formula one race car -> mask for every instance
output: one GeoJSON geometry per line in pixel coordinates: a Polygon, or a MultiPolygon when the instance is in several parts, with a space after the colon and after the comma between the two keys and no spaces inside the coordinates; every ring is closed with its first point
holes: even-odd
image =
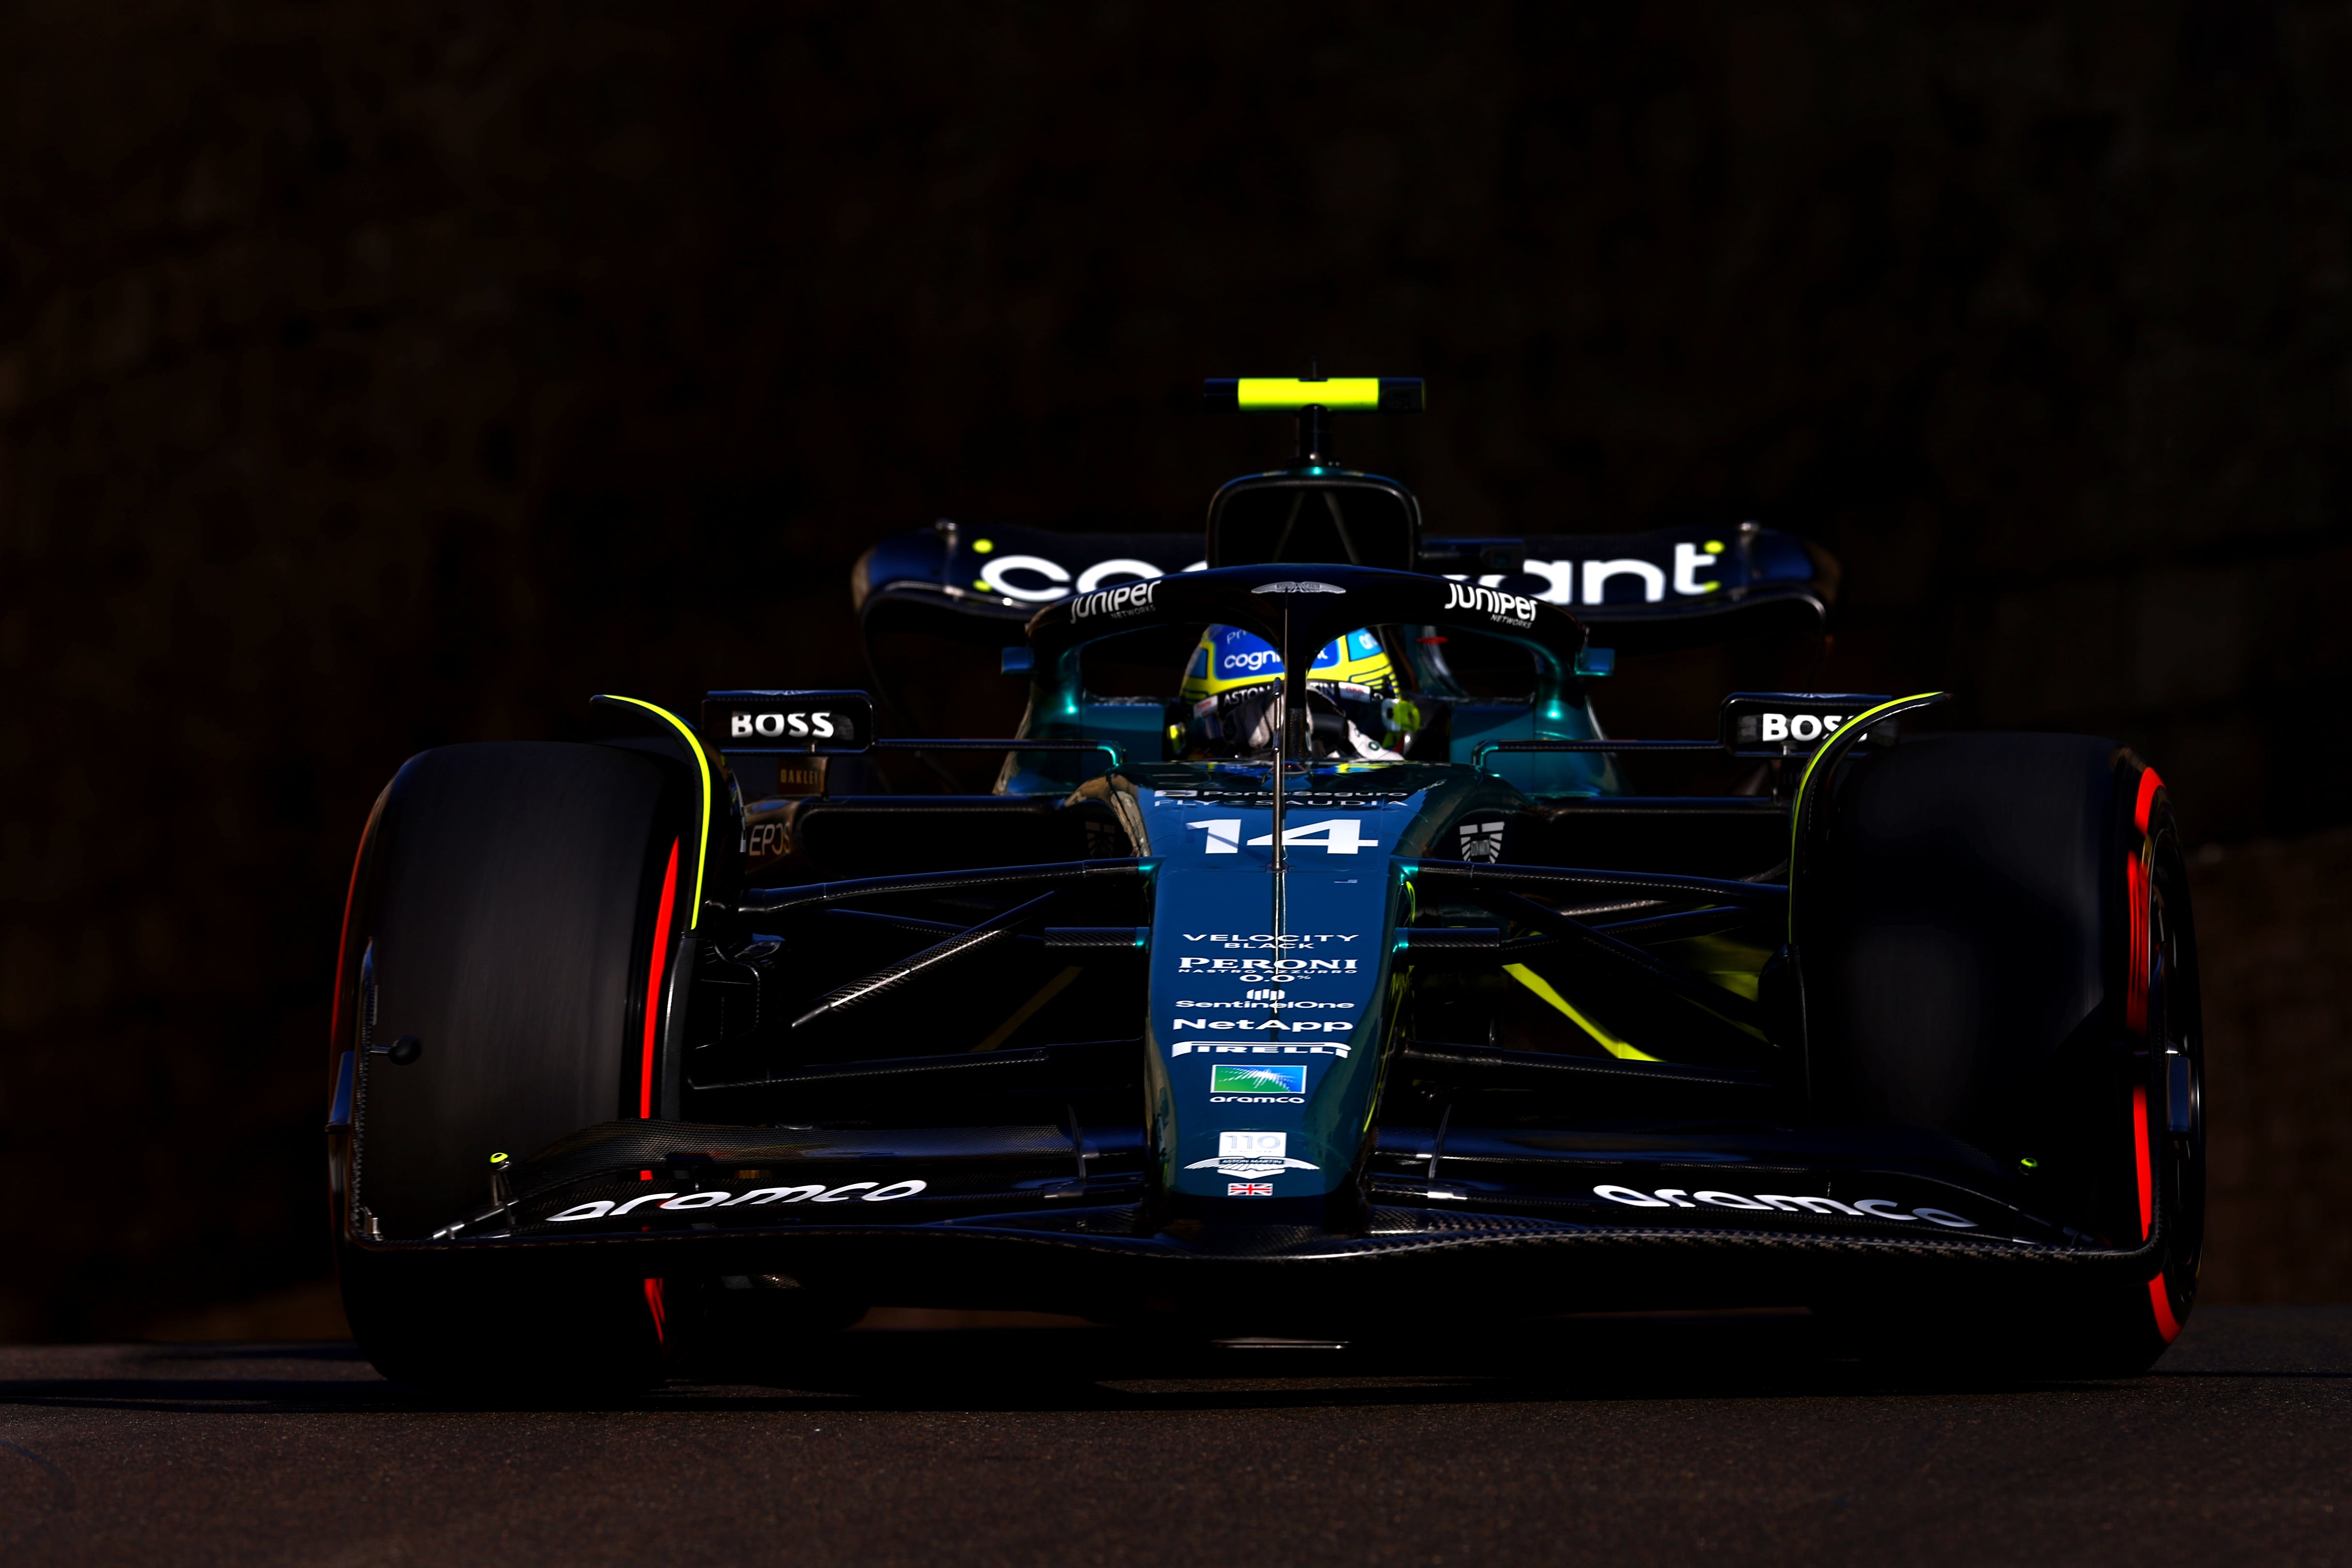
{"type": "Polygon", "coordinates": [[[712,1323],[783,1345],[850,1321],[870,1304],[1046,1310],[1215,1335],[1353,1334],[1604,1309],[1808,1304],[1884,1344],[2078,1375],[2144,1369],[2176,1334],[2193,1297],[2203,1217],[2202,1063],[2193,938],[2173,810],[2156,773],[2115,742],[2078,735],[1935,732],[1939,697],[1734,692],[1703,739],[1607,739],[1594,710],[1619,658],[1822,628],[1835,567],[1795,539],[1760,528],[1502,539],[1427,536],[1412,493],[1332,458],[1336,413],[1418,411],[1417,380],[1213,381],[1212,405],[1297,415],[1296,459],[1217,490],[1202,535],[1087,535],[940,526],[884,540],[857,564],[854,589],[868,637],[944,636],[992,649],[1029,694],[1014,736],[881,738],[867,692],[772,689],[712,691],[693,718],[632,698],[597,698],[609,742],[452,745],[406,762],[365,826],[341,937],[329,1137],[334,1234],[351,1323],[387,1375],[436,1385],[641,1384],[712,1323]],[[884,782],[963,750],[1002,758],[992,793],[892,793],[884,782]],[[1644,794],[1643,773],[1716,784],[1644,794]]]}

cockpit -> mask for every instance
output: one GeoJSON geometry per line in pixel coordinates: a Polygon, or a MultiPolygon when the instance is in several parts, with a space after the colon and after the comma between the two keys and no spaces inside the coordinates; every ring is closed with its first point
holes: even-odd
{"type": "MultiPolygon", "coordinates": [[[[1204,632],[1185,669],[1178,698],[1186,714],[1176,749],[1182,761],[1261,760],[1273,754],[1281,720],[1284,661],[1273,644],[1242,628],[1213,624],[1204,632]]],[[[1400,689],[1396,660],[1374,628],[1358,628],[1330,641],[1314,658],[1304,684],[1314,757],[1344,761],[1392,762],[1410,759],[1422,725],[1422,709],[1400,689]]]]}

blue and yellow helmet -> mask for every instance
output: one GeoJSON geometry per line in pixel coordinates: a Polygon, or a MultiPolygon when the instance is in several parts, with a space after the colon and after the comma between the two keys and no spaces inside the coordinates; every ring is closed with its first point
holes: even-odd
{"type": "MultiPolygon", "coordinates": [[[[1191,703],[1251,686],[1270,683],[1285,672],[1281,654],[1265,639],[1234,626],[1213,625],[1206,629],[1186,668],[1180,690],[1181,699],[1191,703]]],[[[1333,640],[1318,654],[1307,673],[1308,683],[1358,686],[1386,698],[1398,689],[1394,668],[1380,640],[1369,629],[1358,629],[1333,640]]]]}
{"type": "MultiPolygon", "coordinates": [[[[1181,755],[1189,758],[1236,758],[1262,754],[1275,744],[1284,662],[1278,650],[1262,637],[1232,626],[1212,625],[1193,651],[1180,689],[1181,700],[1192,710],[1185,724],[1170,731],[1181,755]]],[[[1401,695],[1396,670],[1380,639],[1368,629],[1358,629],[1335,639],[1319,651],[1307,672],[1305,693],[1316,754],[1361,762],[1403,760],[1409,734],[1421,723],[1418,710],[1401,695]]]]}

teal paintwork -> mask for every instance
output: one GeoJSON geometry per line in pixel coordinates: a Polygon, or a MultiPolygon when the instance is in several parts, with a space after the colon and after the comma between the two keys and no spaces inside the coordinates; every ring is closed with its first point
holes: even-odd
{"type": "MultiPolygon", "coordinates": [[[[1156,700],[1104,699],[1087,694],[1079,684],[1078,659],[1074,651],[1050,670],[1034,669],[1029,706],[1018,733],[1041,739],[1111,740],[1130,758],[1147,760],[1165,752],[1169,705],[1156,700]]],[[[1497,741],[1595,739],[1601,734],[1589,705],[1569,696],[1564,683],[1545,678],[1531,702],[1454,702],[1447,762],[1468,767],[1479,744],[1497,741]]],[[[1528,796],[1587,796],[1622,793],[1622,783],[1612,758],[1598,753],[1517,753],[1494,757],[1486,769],[1528,796]]],[[[997,787],[1005,794],[1064,794],[1102,770],[1099,759],[1034,752],[1009,756],[997,787]]],[[[1424,688],[1437,684],[1424,677],[1424,688]]]]}
{"type": "Polygon", "coordinates": [[[1504,753],[1486,770],[1472,765],[1476,746],[1493,740],[1597,740],[1586,690],[1601,671],[1577,623],[1532,599],[1411,574],[1328,564],[1190,571],[1077,598],[1032,619],[1029,700],[1019,734],[1044,740],[1118,740],[1127,763],[1108,771],[1091,754],[1013,752],[999,780],[1000,791],[1093,798],[1111,805],[1152,871],[1147,1082],[1153,1182],[1166,1211],[1244,1209],[1253,1198],[1294,1199],[1285,1221],[1345,1224],[1402,997],[1392,956],[1396,930],[1412,917],[1413,862],[1460,857],[1465,821],[1486,824],[1477,848],[1497,853],[1504,823],[1540,798],[1622,793],[1613,761],[1603,752],[1504,753]],[[1189,630],[1203,624],[1243,627],[1297,662],[1358,626],[1398,628],[1389,645],[1411,669],[1403,689],[1433,712],[1420,739],[1448,738],[1443,760],[1292,763],[1285,794],[1287,870],[1273,870],[1271,761],[1152,763],[1145,726],[1158,719],[1161,757],[1185,710],[1172,704],[1108,700],[1086,689],[1082,655],[1089,644],[1139,631],[1189,630]],[[1442,651],[1450,636],[1515,643],[1529,658],[1529,698],[1517,701],[1479,700],[1456,679],[1442,651]]]}
{"type": "Polygon", "coordinates": [[[1505,783],[1447,764],[1325,763],[1292,767],[1285,799],[1288,869],[1274,872],[1269,764],[1231,763],[1129,767],[1107,781],[1143,853],[1154,858],[1147,1047],[1151,1159],[1159,1189],[1192,1200],[1245,1203],[1250,1196],[1323,1198],[1349,1184],[1374,1111],[1385,1048],[1398,1020],[1393,932],[1412,915],[1411,867],[1423,857],[1454,858],[1460,823],[1523,808],[1526,798],[1505,783]],[[1259,1134],[1229,1144],[1225,1134],[1259,1134]]]}

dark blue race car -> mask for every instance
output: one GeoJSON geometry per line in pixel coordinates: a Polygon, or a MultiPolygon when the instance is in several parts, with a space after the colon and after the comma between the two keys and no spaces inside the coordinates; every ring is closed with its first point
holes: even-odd
{"type": "Polygon", "coordinates": [[[853,584],[868,639],[928,638],[1027,681],[1027,713],[1012,737],[882,737],[868,692],[765,688],[711,692],[695,715],[600,697],[607,742],[452,745],[411,758],[384,790],[365,829],[341,933],[329,1134],[335,1243],[354,1331],[388,1375],[440,1386],[641,1383],[697,1338],[749,1332],[772,1347],[846,1321],[873,1303],[1050,1310],[1224,1335],[1358,1334],[1607,1308],[1810,1304],[1881,1347],[2087,1375],[2145,1368],[2176,1334],[2193,1297],[2203,1215],[2202,1065],[2192,931],[2171,805],[2154,770],[2108,740],[1937,730],[1938,696],[1735,691],[1696,739],[1608,738],[1599,714],[1620,658],[1694,670],[1693,649],[1817,642],[1836,573],[1822,552],[1756,524],[1612,537],[1427,535],[1412,493],[1332,457],[1336,413],[1418,411],[1416,380],[1213,381],[1212,404],[1297,415],[1295,460],[1217,490],[1202,535],[1089,535],[940,525],[877,544],[853,584]],[[975,750],[1001,762],[989,794],[904,788],[975,750]]]}

